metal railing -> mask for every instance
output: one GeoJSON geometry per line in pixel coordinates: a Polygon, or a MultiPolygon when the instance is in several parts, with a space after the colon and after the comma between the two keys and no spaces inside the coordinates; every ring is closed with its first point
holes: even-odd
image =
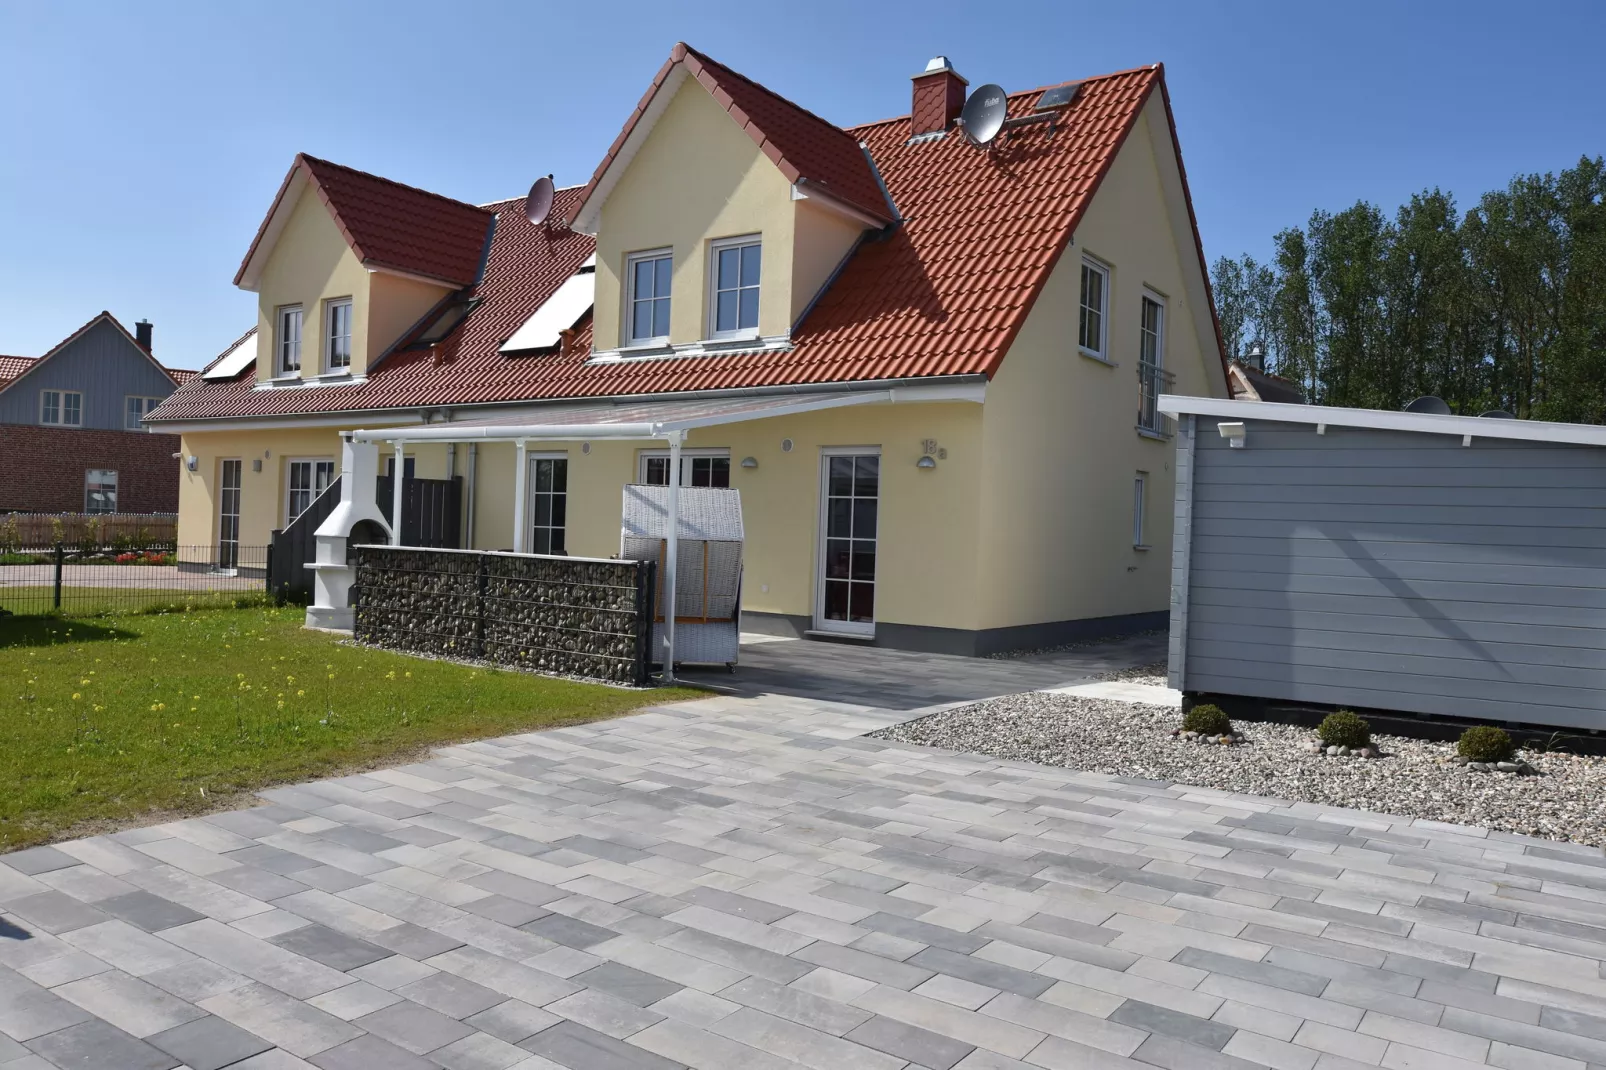
{"type": "Polygon", "coordinates": [[[82,548],[59,544],[45,551],[0,553],[0,609],[13,614],[59,614],[67,616],[95,616],[262,604],[270,600],[268,582],[271,557],[269,547],[230,546],[221,565],[218,546],[167,546],[136,550],[107,547],[82,548]]]}
{"type": "Polygon", "coordinates": [[[1174,429],[1173,420],[1158,410],[1158,399],[1161,394],[1166,393],[1175,381],[1175,374],[1147,361],[1140,360],[1137,365],[1140,400],[1136,426],[1141,430],[1171,438],[1174,429]]]}

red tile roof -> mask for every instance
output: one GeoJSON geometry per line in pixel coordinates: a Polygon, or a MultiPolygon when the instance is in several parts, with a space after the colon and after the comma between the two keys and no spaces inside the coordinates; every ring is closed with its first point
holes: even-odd
{"type": "Polygon", "coordinates": [[[8,380],[17,376],[28,370],[36,358],[29,357],[0,355],[0,381],[8,380]]]}
{"type": "MultiPolygon", "coordinates": [[[[791,350],[587,365],[591,344],[589,319],[566,354],[503,357],[498,347],[595,249],[592,237],[568,230],[533,227],[522,219],[522,200],[502,202],[484,277],[473,292],[484,300],[436,350],[400,350],[377,364],[364,383],[335,387],[255,391],[250,370],[232,382],[193,380],[147,419],[176,420],[648,394],[749,387],[994,373],[1141,110],[1164,76],[1158,66],[1087,79],[1051,138],[1046,124],[1021,127],[989,151],[977,150],[958,135],[910,143],[908,116],[849,129],[845,140],[867,142],[901,216],[901,224],[864,242],[795,332],[791,350]]],[[[583,189],[559,190],[552,217],[574,219],[583,189]]],[[[1011,96],[1010,115],[1030,114],[1042,89],[1011,96]]]]}
{"type": "Polygon", "coordinates": [[[677,45],[602,160],[579,199],[576,212],[585,205],[676,66],[681,64],[726,110],[790,182],[816,188],[884,223],[892,221],[892,212],[857,137],[682,43],[677,45]]]}
{"type": "Polygon", "coordinates": [[[437,279],[459,287],[469,285],[477,278],[493,214],[486,209],[303,154],[298,154],[234,279],[239,285],[261,246],[297,172],[303,173],[327,208],[357,257],[364,263],[437,279]]]}

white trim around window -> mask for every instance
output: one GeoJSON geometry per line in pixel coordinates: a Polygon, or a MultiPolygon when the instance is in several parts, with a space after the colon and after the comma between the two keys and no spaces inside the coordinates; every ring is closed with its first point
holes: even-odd
{"type": "Polygon", "coordinates": [[[349,297],[325,300],[323,335],[323,371],[349,370],[351,364],[353,300],[349,297]]]}
{"type": "Polygon", "coordinates": [[[716,240],[709,243],[707,288],[708,296],[706,337],[715,340],[757,337],[759,332],[759,302],[761,290],[762,237],[755,234],[716,240]]]}
{"type": "Polygon", "coordinates": [[[1108,327],[1111,271],[1109,265],[1090,256],[1083,255],[1080,273],[1078,311],[1078,349],[1082,355],[1107,363],[1111,363],[1108,351],[1108,327]]]}
{"type": "Polygon", "coordinates": [[[83,425],[83,397],[81,392],[60,390],[41,390],[40,395],[40,421],[41,425],[78,427],[83,425]]]}
{"type": "Polygon", "coordinates": [[[137,431],[142,429],[144,416],[156,407],[164,399],[157,397],[127,395],[125,399],[125,430],[137,431]]]}
{"type": "MultiPolygon", "coordinates": [[[[726,448],[682,448],[681,486],[730,487],[730,450],[726,448]]],[[[646,485],[667,485],[669,450],[644,450],[638,452],[637,482],[646,485]]]]}
{"type": "Polygon", "coordinates": [[[299,374],[301,367],[301,349],[303,322],[303,310],[300,304],[279,307],[276,311],[276,326],[274,372],[275,376],[291,376],[299,374]]]}
{"type": "Polygon", "coordinates": [[[294,457],[286,459],[284,508],[285,526],[289,525],[326,490],[335,477],[335,460],[329,457],[294,457]]]}
{"type": "Polygon", "coordinates": [[[667,344],[669,339],[672,296],[673,254],[669,247],[627,254],[625,266],[624,338],[627,345],[638,346],[667,344]]]}

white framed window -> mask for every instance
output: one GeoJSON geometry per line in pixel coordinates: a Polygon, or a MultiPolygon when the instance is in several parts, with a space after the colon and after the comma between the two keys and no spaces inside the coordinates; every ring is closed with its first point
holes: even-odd
{"type": "Polygon", "coordinates": [[[1081,268],[1080,287],[1078,344],[1082,353],[1100,360],[1108,361],[1107,344],[1107,319],[1109,292],[1109,270],[1107,266],[1084,256],[1081,268]]]}
{"type": "Polygon", "coordinates": [[[1141,302],[1139,365],[1140,393],[1139,428],[1157,433],[1162,431],[1162,417],[1157,408],[1158,397],[1164,390],[1170,377],[1164,367],[1165,323],[1165,309],[1164,299],[1152,291],[1145,289],[1141,302]]]}
{"type": "Polygon", "coordinates": [[[665,344],[669,339],[673,259],[671,250],[660,249],[628,255],[626,265],[626,340],[630,345],[665,344]]]}
{"type": "Polygon", "coordinates": [[[709,315],[708,337],[715,339],[757,336],[762,248],[760,236],[751,235],[714,241],[710,244],[709,315]]]}
{"type": "Polygon", "coordinates": [[[144,416],[155,408],[163,400],[157,397],[125,396],[125,430],[137,430],[141,429],[144,416]]]}
{"type": "Polygon", "coordinates": [[[329,458],[302,458],[287,460],[286,498],[285,521],[286,525],[292,522],[303,512],[328,488],[334,477],[335,461],[329,458]]]}
{"type": "Polygon", "coordinates": [[[324,370],[329,371],[349,368],[351,360],[353,303],[350,297],[329,300],[325,304],[324,329],[324,370]]]}
{"type": "Polygon", "coordinates": [[[528,485],[531,533],[530,552],[539,555],[566,555],[566,541],[567,455],[563,453],[535,453],[528,456],[530,468],[528,485]]]}
{"type": "Polygon", "coordinates": [[[277,313],[277,339],[275,375],[289,375],[298,373],[301,367],[301,350],[303,309],[298,305],[281,307],[277,313]]]}
{"type": "Polygon", "coordinates": [[[40,424],[60,426],[82,426],[82,392],[58,390],[42,390],[41,394],[40,411],[40,424]]]}
{"type": "Polygon", "coordinates": [[[117,509],[118,474],[117,470],[87,469],[85,475],[85,513],[95,514],[115,513],[117,509]]]}
{"type": "MultiPolygon", "coordinates": [[[[730,454],[728,449],[715,448],[711,449],[682,449],[680,485],[687,486],[728,488],[730,484],[730,454]]],[[[642,450],[638,457],[638,482],[646,485],[667,486],[669,482],[670,453],[666,450],[642,450]]]]}
{"type": "Polygon", "coordinates": [[[1148,472],[1138,471],[1135,475],[1133,487],[1132,539],[1134,548],[1141,549],[1148,549],[1145,530],[1146,518],[1146,489],[1148,472]]]}

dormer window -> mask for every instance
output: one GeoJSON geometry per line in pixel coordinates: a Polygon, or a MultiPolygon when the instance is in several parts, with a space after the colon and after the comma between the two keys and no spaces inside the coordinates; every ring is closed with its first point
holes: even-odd
{"type": "Polygon", "coordinates": [[[627,321],[626,328],[628,343],[632,345],[667,344],[670,331],[671,281],[673,262],[671,250],[663,249],[628,255],[627,260],[627,278],[628,290],[626,300],[627,321]]]}
{"type": "Polygon", "coordinates": [[[299,305],[281,307],[278,311],[277,324],[276,375],[285,376],[299,373],[301,366],[301,345],[303,310],[299,305]]]}
{"type": "Polygon", "coordinates": [[[710,251],[711,263],[709,337],[716,339],[753,336],[757,335],[761,266],[761,240],[756,235],[722,240],[712,243],[710,251]]]}
{"type": "Polygon", "coordinates": [[[351,298],[341,298],[326,302],[325,323],[325,371],[331,371],[349,369],[351,362],[351,345],[353,302],[351,298]]]}

